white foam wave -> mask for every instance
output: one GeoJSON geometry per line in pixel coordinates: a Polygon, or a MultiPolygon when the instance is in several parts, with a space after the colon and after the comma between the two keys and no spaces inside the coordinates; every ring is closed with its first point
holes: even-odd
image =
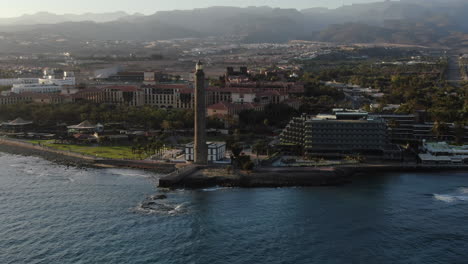
{"type": "Polygon", "coordinates": [[[35,174],[37,173],[33,170],[31,169],[28,169],[24,170],[25,173],[30,174],[33,175],[31,174],[35,174]]]}
{"type": "Polygon", "coordinates": [[[185,208],[186,203],[184,203],[176,205],[168,203],[158,202],[153,202],[149,203],[147,202],[143,202],[136,207],[132,211],[139,213],[148,214],[154,214],[175,215],[182,214],[186,212],[187,212],[186,206],[185,208]]]}
{"type": "Polygon", "coordinates": [[[229,187],[211,187],[213,188],[208,188],[202,189],[202,191],[207,192],[212,192],[221,190],[232,189],[229,187]]]}
{"type": "Polygon", "coordinates": [[[173,210],[169,211],[169,214],[173,215],[174,214],[182,213],[186,211],[185,207],[186,203],[182,203],[182,204],[177,205],[173,210]]]}
{"type": "Polygon", "coordinates": [[[454,191],[450,193],[446,194],[434,194],[434,198],[437,200],[449,203],[457,202],[461,202],[468,201],[468,187],[459,187],[454,191]]]}
{"type": "Polygon", "coordinates": [[[457,200],[456,199],[454,196],[448,195],[434,194],[434,198],[437,200],[449,203],[451,203],[457,200]]]}
{"type": "Polygon", "coordinates": [[[151,176],[149,174],[145,174],[140,171],[136,170],[117,169],[108,169],[107,171],[112,174],[120,176],[129,177],[140,177],[147,178],[151,176]]]}

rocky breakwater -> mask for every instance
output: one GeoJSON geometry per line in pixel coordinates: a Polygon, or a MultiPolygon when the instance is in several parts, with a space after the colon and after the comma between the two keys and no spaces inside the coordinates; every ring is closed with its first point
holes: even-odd
{"type": "Polygon", "coordinates": [[[257,187],[282,187],[305,186],[321,186],[342,184],[348,182],[353,172],[350,170],[339,168],[281,168],[271,167],[259,168],[251,172],[241,171],[230,171],[223,167],[193,167],[181,173],[175,172],[167,176],[160,179],[159,186],[169,188],[202,188],[215,186],[252,188],[257,187]]]}
{"type": "Polygon", "coordinates": [[[326,186],[343,184],[350,181],[350,177],[353,173],[352,171],[340,168],[281,168],[270,167],[266,168],[260,168],[248,174],[243,173],[241,177],[241,187],[282,187],[305,186],[326,186]]]}

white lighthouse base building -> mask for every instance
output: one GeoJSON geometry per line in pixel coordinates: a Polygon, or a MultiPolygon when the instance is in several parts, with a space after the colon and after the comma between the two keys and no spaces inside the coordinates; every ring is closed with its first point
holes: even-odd
{"type": "MultiPolygon", "coordinates": [[[[221,161],[221,160],[225,159],[226,151],[226,143],[222,142],[207,142],[208,150],[208,161],[211,162],[221,161]]],[[[193,142],[188,144],[185,147],[185,160],[193,163],[195,154],[194,153],[194,144],[193,142]]]]}

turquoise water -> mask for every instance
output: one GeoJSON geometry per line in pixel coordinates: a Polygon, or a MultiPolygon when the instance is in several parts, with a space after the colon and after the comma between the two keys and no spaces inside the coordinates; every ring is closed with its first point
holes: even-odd
{"type": "Polygon", "coordinates": [[[362,177],[347,186],[315,188],[244,189],[230,189],[218,188],[167,192],[168,199],[159,201],[150,208],[142,207],[149,196],[164,192],[155,188],[153,175],[144,171],[109,169],[92,169],[82,170],[53,164],[38,158],[0,154],[0,263],[244,263],[468,263],[468,173],[400,174],[362,177]]]}

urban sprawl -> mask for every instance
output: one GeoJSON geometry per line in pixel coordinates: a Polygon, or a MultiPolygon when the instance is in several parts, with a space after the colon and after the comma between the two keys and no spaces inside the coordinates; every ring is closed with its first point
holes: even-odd
{"type": "Polygon", "coordinates": [[[94,57],[91,64],[85,64],[69,54],[55,55],[53,67],[30,66],[35,58],[19,58],[3,57],[0,82],[1,134],[5,137],[46,147],[80,153],[96,157],[129,160],[146,160],[177,163],[210,163],[250,170],[257,166],[298,167],[369,163],[452,165],[468,164],[467,87],[464,83],[466,55],[455,55],[442,51],[408,48],[349,46],[331,46],[314,43],[293,43],[286,45],[225,46],[191,49],[165,66],[161,61],[154,64],[130,56],[133,60],[116,56],[111,59],[94,57]],[[40,117],[34,111],[63,111],[65,116],[56,113],[40,117]],[[456,70],[458,80],[449,80],[456,70]],[[82,105],[88,106],[79,112],[82,105]]]}

